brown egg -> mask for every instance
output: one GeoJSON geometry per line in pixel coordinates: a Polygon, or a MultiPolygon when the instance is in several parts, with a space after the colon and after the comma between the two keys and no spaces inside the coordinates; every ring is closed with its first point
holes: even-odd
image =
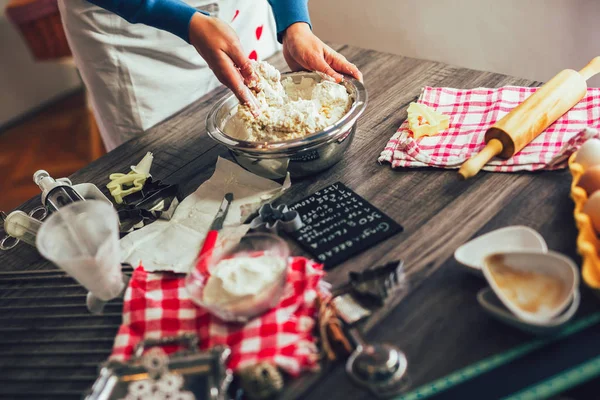
{"type": "Polygon", "coordinates": [[[592,195],[596,191],[600,189],[600,165],[596,165],[589,168],[583,173],[578,183],[578,186],[584,189],[587,193],[588,197],[592,195]]]}
{"type": "Polygon", "coordinates": [[[600,191],[598,191],[589,197],[584,206],[582,211],[589,216],[592,224],[596,232],[596,233],[600,233],[600,191]]]}
{"type": "Polygon", "coordinates": [[[591,138],[586,141],[579,149],[575,158],[575,162],[581,165],[583,168],[585,170],[595,165],[600,164],[600,139],[591,138]]]}

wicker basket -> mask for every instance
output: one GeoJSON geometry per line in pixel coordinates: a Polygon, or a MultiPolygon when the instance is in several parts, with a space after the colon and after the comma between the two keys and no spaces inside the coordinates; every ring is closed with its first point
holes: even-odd
{"type": "Polygon", "coordinates": [[[34,58],[39,61],[52,60],[71,56],[71,52],[68,44],[58,8],[57,0],[12,0],[6,7],[6,14],[10,21],[18,28],[26,42],[34,58]]]}
{"type": "Polygon", "coordinates": [[[582,277],[584,282],[598,294],[600,294],[600,258],[598,251],[600,248],[600,242],[588,215],[584,214],[582,210],[587,200],[587,193],[581,187],[577,186],[580,178],[584,171],[583,167],[574,161],[577,153],[573,153],[569,159],[569,168],[572,176],[571,191],[571,197],[575,203],[574,214],[575,222],[579,232],[577,239],[577,249],[583,260],[582,269],[582,277]]]}

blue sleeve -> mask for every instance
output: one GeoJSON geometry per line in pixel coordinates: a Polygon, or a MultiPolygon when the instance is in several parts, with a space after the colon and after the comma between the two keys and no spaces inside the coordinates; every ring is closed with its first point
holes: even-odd
{"type": "Polygon", "coordinates": [[[304,22],[311,26],[308,8],[308,0],[268,0],[268,1],[272,8],[274,14],[276,25],[278,39],[281,43],[284,31],[291,25],[297,22],[304,22]]]}
{"type": "Polygon", "coordinates": [[[207,14],[179,0],[88,0],[89,2],[101,7],[118,15],[131,23],[140,23],[173,33],[184,40],[189,43],[189,26],[191,19],[195,12],[201,12],[207,14]]]}

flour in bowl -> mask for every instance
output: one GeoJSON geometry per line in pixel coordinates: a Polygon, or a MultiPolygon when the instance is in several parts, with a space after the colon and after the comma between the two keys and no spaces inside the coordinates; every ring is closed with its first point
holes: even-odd
{"type": "Polygon", "coordinates": [[[300,138],[322,130],[336,123],[347,113],[352,104],[352,99],[344,86],[330,81],[325,80],[318,82],[311,78],[303,77],[299,83],[295,83],[291,77],[281,80],[281,74],[276,68],[264,61],[259,62],[253,61],[253,67],[258,77],[258,83],[251,88],[255,93],[260,106],[261,113],[258,117],[252,114],[249,107],[245,105],[238,106],[237,111],[225,124],[224,131],[227,135],[238,139],[255,142],[277,142],[300,138]]]}
{"type": "MultiPolygon", "coordinates": [[[[258,257],[237,257],[221,260],[212,270],[203,292],[203,302],[210,306],[223,306],[242,301],[244,307],[252,307],[254,302],[262,294],[269,294],[276,288],[287,265],[285,258],[270,256],[262,256],[258,257]]],[[[235,303],[232,307],[241,308],[235,303]]]]}

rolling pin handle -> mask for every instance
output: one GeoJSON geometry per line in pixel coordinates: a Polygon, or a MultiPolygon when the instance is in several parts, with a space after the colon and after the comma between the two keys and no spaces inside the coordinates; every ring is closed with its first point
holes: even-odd
{"type": "Polygon", "coordinates": [[[485,165],[490,160],[501,153],[503,149],[503,145],[501,141],[495,138],[490,140],[480,152],[466,161],[459,169],[458,173],[461,180],[465,180],[477,174],[485,165]]]}
{"type": "Polygon", "coordinates": [[[579,72],[583,79],[587,81],[589,79],[593,76],[599,73],[600,73],[600,56],[598,56],[593,59],[582,69],[579,72]]]}

